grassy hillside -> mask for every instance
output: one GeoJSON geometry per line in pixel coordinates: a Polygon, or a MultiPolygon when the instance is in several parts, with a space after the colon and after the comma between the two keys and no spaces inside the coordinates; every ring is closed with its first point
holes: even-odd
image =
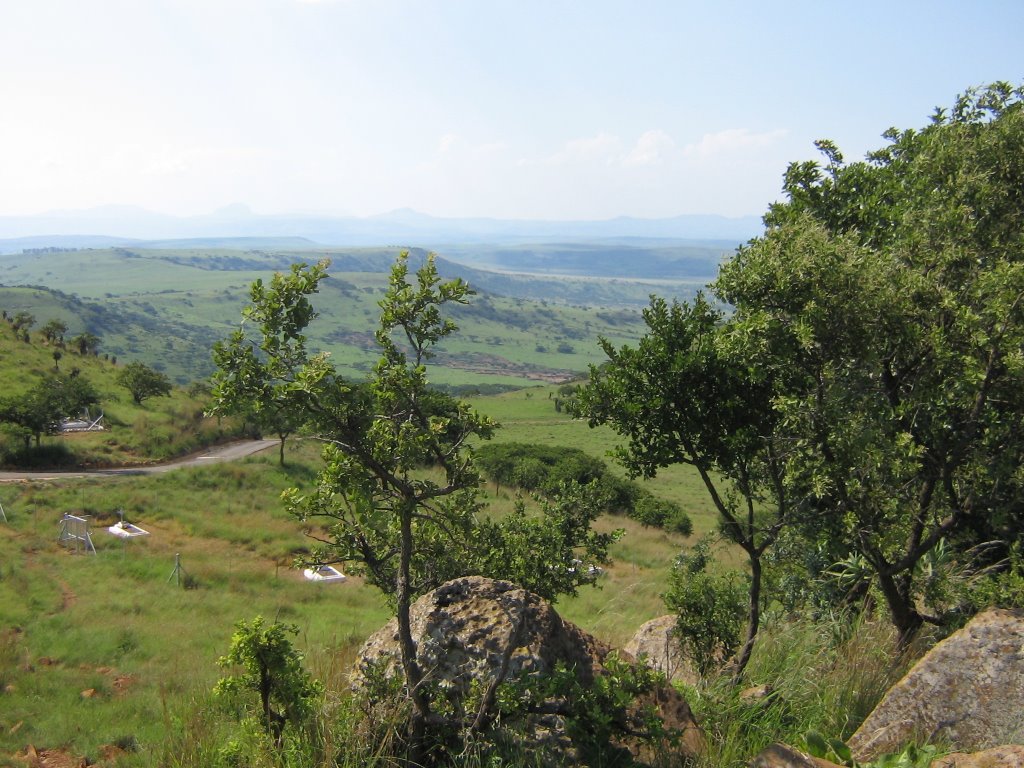
{"type": "MultiPolygon", "coordinates": [[[[377,360],[372,340],[388,270],[399,249],[242,251],[221,249],[138,250],[118,248],[0,256],[0,285],[0,308],[13,312],[24,309],[33,313],[41,324],[55,316],[67,323],[73,334],[85,330],[101,337],[101,351],[121,359],[138,359],[164,372],[182,385],[211,374],[210,346],[237,327],[252,282],[299,261],[332,260],[331,279],[324,283],[316,303],[322,317],[310,328],[311,344],[331,352],[342,371],[359,377],[377,360]],[[45,286],[60,293],[18,286],[45,286]]],[[[605,335],[616,343],[637,338],[642,328],[638,306],[654,291],[689,296],[696,284],[532,277],[482,272],[442,261],[439,266],[444,277],[462,276],[480,292],[472,305],[456,314],[462,330],[442,347],[435,382],[449,384],[488,384],[515,387],[541,381],[563,381],[603,359],[595,339],[605,335]]]]}
{"type": "MultiPolygon", "coordinates": [[[[28,748],[60,750],[63,755],[125,766],[205,766],[219,763],[218,750],[239,734],[234,714],[209,695],[236,622],[259,615],[296,624],[309,669],[327,685],[331,706],[344,709],[348,690],[346,676],[360,642],[387,619],[390,612],[378,593],[354,577],[341,584],[315,584],[290,567],[309,545],[301,526],[283,513],[279,495],[287,486],[310,487],[318,461],[318,446],[310,440],[289,443],[287,466],[278,466],[275,451],[233,464],[219,464],[149,476],[115,476],[0,484],[0,500],[8,521],[0,521],[0,765],[15,765],[28,748]],[[80,554],[56,541],[63,513],[89,516],[97,555],[80,554]],[[118,519],[118,511],[151,535],[126,542],[105,530],[118,519]]],[[[757,722],[728,696],[709,687],[694,700],[711,734],[727,743],[711,765],[741,765],[756,751],[750,746],[810,727],[845,736],[900,670],[883,661],[891,646],[885,634],[851,635],[850,649],[835,651],[819,628],[810,626],[799,636],[768,633],[752,664],[752,680],[772,683],[798,715],[783,722],[757,722]],[[827,703],[817,680],[823,675],[832,680],[827,703]],[[728,720],[717,716],[732,707],[728,720]]],[[[673,559],[691,540],[608,515],[597,522],[599,530],[624,529],[625,536],[611,549],[614,561],[597,584],[557,603],[560,614],[613,645],[622,645],[643,622],[665,612],[661,597],[673,559]]],[[[52,444],[71,443],[115,456],[159,452],[179,443],[175,433],[202,404],[181,391],[138,407],[114,382],[118,367],[108,360],[69,353],[58,362],[63,372],[73,365],[103,393],[104,406],[117,426],[111,433],[46,439],[52,444]]],[[[502,423],[494,440],[573,446],[603,458],[616,439],[608,429],[591,429],[554,408],[558,387],[546,384],[495,396],[473,397],[473,406],[502,423]]],[[[52,349],[33,337],[31,344],[18,341],[6,323],[0,325],[0,385],[13,392],[53,369],[52,349]]],[[[679,502],[691,514],[697,534],[713,530],[716,518],[697,477],[685,467],[672,467],[645,484],[651,491],[679,502]]],[[[516,501],[514,492],[489,488],[488,514],[505,515],[516,501]]]]}
{"type": "MultiPolygon", "coordinates": [[[[103,414],[106,431],[42,437],[42,450],[19,455],[20,462],[27,459],[41,466],[68,464],[99,466],[145,463],[177,456],[238,435],[235,422],[206,418],[203,414],[205,403],[201,393],[175,387],[171,396],[147,399],[140,405],[136,404],[128,391],[116,383],[123,361],[115,362],[102,354],[82,356],[67,345],[62,349],[45,342],[37,331],[30,331],[30,342],[19,340],[9,322],[0,322],[0,392],[4,398],[16,398],[53,377],[79,376],[88,381],[99,394],[99,404],[90,411],[93,417],[103,414]],[[61,356],[56,362],[52,354],[59,349],[61,356]]],[[[0,461],[20,450],[21,442],[0,426],[0,461]]]]}
{"type": "MultiPolygon", "coordinates": [[[[288,467],[278,467],[274,453],[230,465],[216,465],[145,477],[125,477],[0,485],[0,498],[10,522],[0,524],[0,755],[13,753],[28,745],[65,747],[69,753],[97,758],[116,744],[134,751],[123,758],[126,765],[161,765],[165,748],[189,729],[188,738],[222,738],[230,719],[209,709],[209,691],[218,675],[217,658],[225,652],[235,621],[258,614],[299,624],[299,645],[309,652],[311,668],[337,690],[345,689],[341,675],[363,639],[386,620],[388,612],[377,592],[354,578],[343,584],[313,584],[288,566],[308,544],[300,527],[281,512],[279,493],[290,485],[308,486],[318,446],[300,442],[290,446],[288,467]],[[66,512],[92,516],[97,556],[73,553],[56,542],[59,518],[66,512]],[[117,520],[116,509],[151,533],[150,537],[124,542],[104,530],[117,520]],[[191,588],[177,588],[171,579],[178,553],[191,588]]],[[[663,612],[659,595],[669,565],[686,540],[614,516],[598,522],[601,529],[626,528],[626,534],[613,550],[615,561],[599,584],[557,605],[562,614],[611,643],[622,644],[642,622],[663,612]]],[[[514,397],[480,398],[475,404],[506,422],[501,438],[521,439],[547,426],[567,439],[582,439],[586,426],[556,413],[539,389],[522,410],[514,397]]],[[[506,490],[491,498],[491,514],[505,514],[515,499],[506,490]]]]}

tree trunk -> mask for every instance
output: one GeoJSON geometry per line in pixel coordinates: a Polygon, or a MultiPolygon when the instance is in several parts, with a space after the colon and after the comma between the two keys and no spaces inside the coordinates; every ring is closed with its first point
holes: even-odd
{"type": "Polygon", "coordinates": [[[429,702],[422,689],[422,674],[416,658],[416,649],[411,632],[410,609],[411,599],[409,587],[412,552],[412,514],[415,501],[408,501],[401,511],[401,539],[400,560],[396,589],[398,635],[402,665],[405,675],[406,686],[413,705],[410,723],[408,758],[411,765],[424,766],[426,724],[430,714],[429,702]]]}
{"type": "Polygon", "coordinates": [[[893,574],[878,570],[879,585],[885,598],[894,625],[900,634],[898,640],[900,649],[905,649],[913,638],[924,622],[922,616],[915,610],[908,584],[902,588],[893,574]]]}
{"type": "Polygon", "coordinates": [[[280,442],[279,449],[279,464],[281,467],[285,466],[285,442],[287,435],[279,435],[280,442]]]}
{"type": "Polygon", "coordinates": [[[751,570],[751,581],[749,591],[748,622],[744,644],[735,658],[732,679],[732,685],[738,684],[750,659],[759,628],[760,616],[760,600],[762,581],[762,568],[759,554],[752,552],[748,552],[751,570]]]}

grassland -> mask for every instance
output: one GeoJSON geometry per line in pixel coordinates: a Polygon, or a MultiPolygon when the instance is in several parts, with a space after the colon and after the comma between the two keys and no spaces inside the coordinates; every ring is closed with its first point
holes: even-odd
{"type": "MultiPolygon", "coordinates": [[[[232,717],[209,697],[235,622],[258,614],[295,623],[312,672],[327,683],[333,701],[344,700],[344,675],[361,641],[390,615],[378,592],[353,577],[343,584],[312,584],[291,566],[308,544],[301,527],[281,510],[280,491],[312,483],[318,451],[314,442],[293,441],[283,468],[272,453],[233,464],[184,469],[161,475],[1,484],[0,497],[8,521],[0,521],[0,765],[21,765],[13,758],[31,745],[124,766],[207,765],[235,728],[232,717]],[[97,556],[71,552],[56,540],[62,514],[90,516],[97,556]],[[127,542],[105,532],[120,510],[151,535],[127,542]],[[178,555],[185,573],[174,573],[178,555]]],[[[152,354],[162,361],[187,360],[188,328],[217,337],[236,323],[248,281],[267,275],[260,255],[228,265],[199,263],[211,254],[172,253],[170,260],[118,254],[93,262],[93,253],[78,268],[103,267],[77,283],[64,272],[48,275],[66,290],[91,291],[104,305],[88,305],[80,298],[32,288],[0,289],[0,305],[10,312],[28,308],[44,323],[50,310],[70,323],[70,335],[118,317],[139,319],[130,336],[104,333],[104,351],[126,343],[121,359],[152,354]],[[129,261],[121,288],[96,276],[122,268],[129,261]],[[183,330],[178,338],[154,331],[157,327],[183,330]],[[155,289],[161,280],[174,281],[175,289],[155,289]],[[75,311],[80,328],[60,313],[75,311]]],[[[711,687],[690,693],[718,745],[709,765],[738,765],[750,757],[749,744],[795,734],[808,723],[829,734],[846,735],[900,668],[884,661],[892,640],[875,627],[836,643],[820,625],[796,624],[801,636],[771,629],[751,664],[752,676],[784,692],[787,720],[775,722],[735,700],[735,690],[711,687]]],[[[557,306],[485,295],[458,316],[463,332],[442,352],[432,378],[437,383],[530,383],[537,374],[560,380],[599,358],[594,339],[599,333],[623,342],[639,331],[634,313],[619,309],[557,306]]],[[[137,407],[115,381],[117,366],[110,360],[67,353],[60,368],[78,367],[100,391],[111,432],[43,440],[52,445],[72,444],[99,462],[120,462],[171,455],[228,434],[231,427],[202,418],[203,400],[180,391],[137,407]]],[[[604,517],[597,527],[625,531],[598,586],[558,602],[559,613],[613,645],[620,645],[646,620],[665,612],[660,597],[673,559],[689,540],[620,517],[604,517]]],[[[503,424],[495,440],[574,446],[605,459],[617,440],[609,429],[592,429],[556,410],[557,385],[537,384],[497,396],[473,397],[472,405],[503,424]]],[[[322,291],[317,336],[347,371],[364,372],[377,356],[367,343],[385,281],[382,272],[354,271],[335,274],[322,291]]],[[[0,386],[15,394],[54,368],[52,349],[36,341],[26,345],[0,324],[0,386]]],[[[646,483],[652,492],[680,503],[693,519],[696,536],[715,529],[715,515],[697,476],[685,467],[671,467],[646,483]]],[[[516,499],[508,490],[488,488],[491,514],[506,514],[516,499]]]]}
{"type": "MultiPolygon", "coordinates": [[[[42,451],[37,460],[54,464],[71,463],[95,467],[148,463],[182,455],[208,445],[238,437],[240,425],[232,421],[206,418],[204,414],[205,401],[200,393],[176,387],[170,396],[147,399],[140,405],[135,403],[127,390],[116,383],[120,365],[100,355],[80,355],[69,347],[63,349],[61,358],[55,362],[53,355],[56,346],[45,344],[37,333],[31,333],[29,343],[18,340],[9,324],[0,321],[0,390],[4,397],[15,397],[32,389],[51,376],[64,377],[75,375],[85,378],[98,393],[100,403],[93,410],[93,416],[103,414],[104,432],[76,433],[60,437],[43,437],[43,446],[54,450],[42,451]]],[[[6,435],[0,427],[0,454],[15,449],[18,439],[6,435]]]]}
{"type": "MultiPolygon", "coordinates": [[[[307,544],[300,527],[282,513],[278,497],[283,488],[310,483],[317,446],[300,442],[290,446],[288,466],[278,467],[274,455],[148,477],[21,483],[0,486],[0,498],[10,522],[0,525],[0,687],[0,754],[34,746],[63,746],[76,755],[99,756],[106,745],[137,745],[127,764],[159,763],[159,745],[197,706],[205,706],[235,621],[259,614],[299,624],[301,645],[321,667],[346,666],[359,643],[389,615],[378,593],[354,578],[343,584],[311,584],[289,566],[307,544]],[[97,556],[73,554],[56,542],[59,519],[65,511],[92,517],[97,556]],[[117,508],[152,534],[126,543],[103,530],[117,520],[117,508]],[[177,588],[171,578],[178,553],[192,589],[177,588]]],[[[613,644],[622,644],[642,622],[663,612],[659,595],[670,563],[686,540],[618,517],[599,520],[599,527],[626,529],[613,554],[615,561],[599,584],[557,604],[564,616],[613,644]]],[[[504,422],[498,440],[549,439],[603,453],[609,437],[555,412],[548,388],[474,400],[475,406],[504,422]]],[[[514,501],[506,490],[491,497],[494,514],[502,514],[514,501]]],[[[710,528],[711,520],[703,512],[695,515],[698,528],[710,528]]]]}
{"type": "MultiPolygon", "coordinates": [[[[315,304],[322,317],[309,328],[313,345],[331,352],[339,368],[348,375],[361,376],[376,362],[371,340],[389,267],[400,249],[317,250],[268,252],[207,249],[135,250],[116,248],[0,256],[0,307],[10,312],[31,311],[40,324],[55,317],[66,322],[72,335],[86,330],[101,337],[101,351],[121,359],[138,359],[166,373],[182,385],[211,374],[210,346],[238,327],[251,283],[299,261],[332,260],[331,278],[323,284],[315,304]]],[[[465,275],[479,292],[472,305],[455,313],[463,331],[442,346],[434,379],[439,384],[494,384],[512,387],[567,379],[603,358],[596,341],[602,335],[617,343],[638,338],[643,327],[637,305],[659,287],[649,283],[502,275],[477,271],[446,262],[441,265],[444,276],[465,275]]],[[[659,286],[671,295],[690,294],[697,284],[670,282],[659,286]]]]}
{"type": "Polygon", "coordinates": [[[343,585],[313,585],[290,567],[294,553],[305,545],[301,531],[278,509],[277,494],[283,488],[309,479],[302,469],[283,470],[259,458],[236,466],[225,465],[141,478],[5,485],[0,491],[9,522],[0,524],[0,639],[0,754],[12,754],[28,745],[69,747],[75,754],[97,756],[102,745],[134,743],[142,746],[142,757],[149,758],[195,699],[204,699],[217,675],[216,658],[226,650],[234,621],[258,614],[300,623],[303,645],[328,655],[351,648],[385,620],[388,612],[376,592],[355,582],[343,585]],[[64,512],[92,515],[96,556],[73,554],[57,543],[58,521],[64,512]],[[117,520],[117,507],[152,535],[125,543],[103,529],[117,520]],[[179,588],[171,578],[179,553],[189,589],[179,588]]]}

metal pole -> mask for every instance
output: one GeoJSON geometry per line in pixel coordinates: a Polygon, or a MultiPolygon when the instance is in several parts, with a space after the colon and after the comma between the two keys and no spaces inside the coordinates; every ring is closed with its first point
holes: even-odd
{"type": "Polygon", "coordinates": [[[174,578],[176,586],[180,586],[181,565],[180,564],[180,553],[176,553],[175,558],[175,567],[167,581],[169,582],[174,578]]]}

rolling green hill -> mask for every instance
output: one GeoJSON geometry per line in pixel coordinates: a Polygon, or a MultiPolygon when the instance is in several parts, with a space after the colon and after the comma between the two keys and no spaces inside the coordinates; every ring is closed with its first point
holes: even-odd
{"type": "MultiPolygon", "coordinates": [[[[377,359],[373,335],[389,268],[399,248],[288,250],[169,249],[140,250],[120,247],[0,256],[0,287],[0,309],[31,312],[41,324],[54,317],[66,322],[72,334],[87,330],[101,338],[100,351],[121,360],[140,360],[165,373],[181,385],[211,374],[210,347],[237,327],[253,281],[289,267],[294,261],[332,260],[331,278],[325,282],[315,304],[321,316],[310,328],[311,344],[332,354],[340,369],[352,376],[361,376],[377,359]]],[[[618,343],[637,338],[643,328],[638,307],[657,284],[589,278],[543,278],[487,272],[441,260],[438,267],[445,277],[461,276],[479,291],[472,304],[455,313],[461,329],[440,351],[436,383],[452,385],[491,385],[513,387],[539,382],[562,382],[577,376],[603,358],[596,341],[600,335],[618,343]]],[[[695,284],[664,283],[672,295],[692,294],[695,284]]],[[[423,251],[413,251],[414,260],[426,256],[423,251]]]]}

